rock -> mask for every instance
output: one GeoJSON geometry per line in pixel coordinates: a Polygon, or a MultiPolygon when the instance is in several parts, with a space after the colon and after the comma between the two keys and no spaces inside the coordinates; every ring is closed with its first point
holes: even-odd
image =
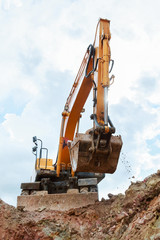
{"type": "Polygon", "coordinates": [[[113,198],[115,196],[113,194],[109,193],[108,195],[109,199],[113,198]]]}
{"type": "Polygon", "coordinates": [[[107,201],[103,198],[102,197],[101,202],[105,202],[107,201]]]}
{"type": "Polygon", "coordinates": [[[155,178],[148,180],[147,185],[152,187],[156,185],[158,183],[160,183],[160,178],[155,178]]]}
{"type": "Polygon", "coordinates": [[[20,211],[24,211],[25,206],[19,206],[16,208],[20,211]]]}
{"type": "Polygon", "coordinates": [[[153,235],[149,238],[152,240],[160,240],[160,233],[158,233],[153,235]]]}
{"type": "Polygon", "coordinates": [[[132,215],[134,212],[131,208],[128,210],[129,215],[132,215]]]}
{"type": "Polygon", "coordinates": [[[124,218],[130,216],[124,211],[122,212],[121,213],[117,215],[116,220],[119,221],[120,221],[124,218]]]}
{"type": "Polygon", "coordinates": [[[88,193],[88,187],[81,187],[80,189],[80,193],[88,193]]]}
{"type": "Polygon", "coordinates": [[[47,207],[42,207],[40,208],[36,211],[40,212],[44,211],[46,208],[47,207]]]}
{"type": "MultiPolygon", "coordinates": [[[[48,210],[43,206],[36,211],[33,210],[25,212],[23,207],[16,209],[15,207],[11,206],[0,200],[0,239],[8,239],[13,240],[30,239],[41,240],[54,239],[58,240],[62,239],[85,240],[91,239],[96,240],[102,239],[109,240],[160,240],[160,179],[159,172],[148,177],[144,181],[132,183],[124,195],[122,194],[114,195],[110,193],[108,195],[109,199],[102,199],[102,201],[95,202],[84,207],[73,208],[63,212],[52,209],[48,210]]],[[[47,204],[52,205],[49,200],[47,204]]],[[[69,191],[71,195],[74,191],[69,191]]],[[[82,196],[87,196],[83,192],[82,196]]],[[[43,197],[45,197],[45,191],[43,197]]]]}
{"type": "Polygon", "coordinates": [[[157,171],[157,175],[160,175],[160,169],[158,170],[157,171]]]}
{"type": "Polygon", "coordinates": [[[78,194],[79,192],[79,190],[77,189],[68,189],[67,192],[67,194],[78,194]]]}

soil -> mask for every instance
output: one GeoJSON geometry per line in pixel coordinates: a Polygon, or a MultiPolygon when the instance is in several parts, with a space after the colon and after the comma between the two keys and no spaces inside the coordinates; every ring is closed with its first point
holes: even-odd
{"type": "Polygon", "coordinates": [[[36,211],[24,211],[24,208],[18,209],[0,200],[0,240],[41,240],[39,239],[48,240],[54,239],[59,240],[64,239],[68,240],[70,239],[77,240],[81,239],[102,240],[160,240],[160,169],[157,173],[152,175],[141,181],[135,183],[131,183],[130,187],[126,190],[125,194],[117,194],[119,195],[108,194],[109,199],[103,199],[92,205],[76,209],[72,209],[66,212],[54,211],[43,209],[36,211]]]}

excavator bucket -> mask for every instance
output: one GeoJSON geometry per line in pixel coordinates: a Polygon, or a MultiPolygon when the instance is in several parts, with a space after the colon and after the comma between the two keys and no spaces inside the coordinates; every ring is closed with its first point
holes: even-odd
{"type": "Polygon", "coordinates": [[[106,173],[114,173],[117,167],[118,162],[121,149],[123,143],[122,142],[121,136],[115,136],[111,135],[108,146],[107,147],[103,146],[103,139],[102,142],[102,146],[94,151],[90,150],[92,149],[92,136],[89,134],[78,134],[77,136],[70,145],[69,147],[70,153],[71,163],[73,171],[82,172],[106,173]]]}

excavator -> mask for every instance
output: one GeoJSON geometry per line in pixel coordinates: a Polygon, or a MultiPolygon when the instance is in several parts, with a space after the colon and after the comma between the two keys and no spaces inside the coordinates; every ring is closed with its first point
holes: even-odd
{"type": "Polygon", "coordinates": [[[52,159],[48,159],[48,149],[43,147],[43,141],[35,136],[33,138],[34,146],[32,150],[35,156],[35,177],[32,182],[24,183],[21,184],[22,194],[18,196],[17,203],[17,207],[23,207],[28,210],[44,207],[56,210],[66,210],[73,207],[78,207],[93,203],[98,199],[98,183],[105,177],[105,173],[113,174],[116,170],[122,146],[122,140],[120,135],[114,135],[116,130],[108,114],[108,91],[115,78],[111,73],[113,68],[114,62],[111,58],[110,41],[111,37],[110,28],[110,20],[100,18],[98,22],[93,44],[90,44],[87,49],[74,82],[66,102],[62,113],[62,117],[57,158],[54,164],[52,159]],[[81,117],[84,110],[84,106],[92,89],[93,93],[93,112],[90,117],[93,122],[93,127],[84,133],[79,133],[79,126],[81,117]],[[45,158],[41,157],[45,152],[45,158]],[[96,35],[99,30],[99,36],[96,35]]]}

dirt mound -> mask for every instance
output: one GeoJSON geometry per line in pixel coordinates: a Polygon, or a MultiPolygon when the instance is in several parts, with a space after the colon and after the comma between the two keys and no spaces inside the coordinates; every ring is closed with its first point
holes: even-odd
{"type": "Polygon", "coordinates": [[[140,182],[132,183],[124,195],[122,194],[115,195],[109,194],[109,199],[100,201],[93,205],[77,209],[72,209],[66,212],[63,212],[42,210],[31,212],[23,211],[23,209],[17,209],[7,204],[0,200],[0,239],[8,240],[33,240],[33,239],[37,240],[44,239],[42,240],[53,239],[57,240],[66,239],[71,239],[75,240],[84,239],[118,240],[119,239],[128,240],[132,239],[139,240],[160,240],[160,170],[156,174],[152,175],[140,182]]]}

